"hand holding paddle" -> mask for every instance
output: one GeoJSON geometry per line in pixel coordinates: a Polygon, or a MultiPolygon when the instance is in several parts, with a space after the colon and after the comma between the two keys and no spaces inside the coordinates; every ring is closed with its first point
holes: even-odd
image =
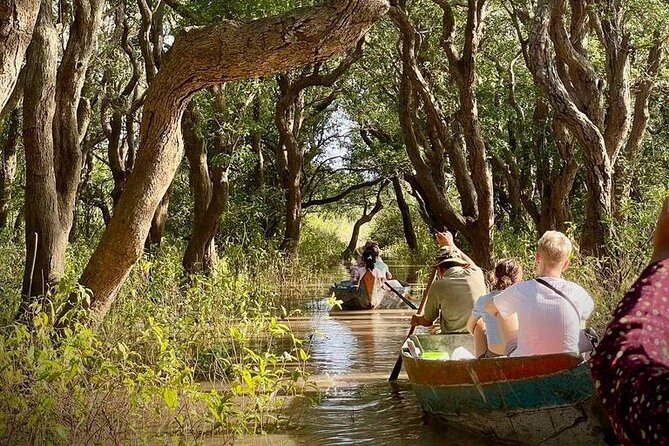
{"type": "MultiPolygon", "coordinates": [[[[422,299],[418,309],[416,314],[421,314],[427,301],[427,297],[431,286],[435,278],[436,274],[436,267],[432,272],[428,283],[423,293],[422,299]]],[[[389,378],[389,381],[396,381],[401,370],[402,362],[403,360],[402,353],[400,350],[400,353],[393,369],[389,378]]],[[[413,333],[416,327],[413,324],[410,329],[406,338],[408,339],[413,333]]]]}

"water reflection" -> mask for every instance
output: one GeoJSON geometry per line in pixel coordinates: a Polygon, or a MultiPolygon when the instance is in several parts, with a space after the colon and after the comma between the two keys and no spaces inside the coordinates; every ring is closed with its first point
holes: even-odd
{"type": "Polygon", "coordinates": [[[314,314],[308,318],[292,320],[291,324],[296,332],[304,334],[312,333],[311,348],[311,364],[314,381],[324,393],[323,401],[306,411],[298,430],[289,435],[293,444],[306,445],[371,445],[375,444],[396,445],[412,444],[429,445],[457,444],[462,445],[482,445],[486,443],[459,432],[445,430],[443,426],[436,426],[424,423],[421,411],[405,375],[401,375],[397,385],[392,387],[386,380],[396,360],[399,346],[407,334],[411,310],[378,310],[370,311],[314,314]]]}
{"type": "MultiPolygon", "coordinates": [[[[440,426],[423,422],[423,415],[405,374],[401,373],[399,381],[392,388],[387,379],[397,358],[399,347],[407,335],[412,310],[386,310],[328,313],[325,295],[327,291],[321,290],[321,297],[303,302],[306,316],[289,320],[292,328],[303,339],[310,338],[310,363],[312,379],[322,392],[322,398],[319,403],[307,409],[296,430],[262,438],[247,438],[240,444],[249,445],[404,445],[453,445],[476,446],[489,444],[483,440],[440,426]]],[[[388,261],[395,277],[408,282],[412,285],[414,296],[420,296],[424,287],[420,280],[426,280],[428,270],[424,267],[388,261]]],[[[345,277],[343,268],[331,276],[332,283],[345,277]]]]}

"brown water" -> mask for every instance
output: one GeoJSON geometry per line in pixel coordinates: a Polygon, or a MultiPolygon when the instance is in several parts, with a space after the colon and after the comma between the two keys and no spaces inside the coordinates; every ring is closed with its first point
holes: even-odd
{"type": "MultiPolygon", "coordinates": [[[[304,337],[311,337],[310,360],[312,378],[324,396],[319,403],[307,409],[296,430],[280,435],[246,440],[245,444],[301,445],[486,445],[485,441],[445,427],[424,422],[421,410],[404,372],[393,387],[387,380],[409,328],[411,310],[385,310],[335,313],[328,315],[325,297],[310,300],[308,316],[291,320],[293,330],[304,337]]],[[[391,268],[401,280],[406,278],[396,273],[402,268],[391,264],[391,268]]],[[[421,290],[414,289],[413,295],[419,296],[421,290]]],[[[323,289],[321,296],[327,295],[327,290],[323,289]]]]}

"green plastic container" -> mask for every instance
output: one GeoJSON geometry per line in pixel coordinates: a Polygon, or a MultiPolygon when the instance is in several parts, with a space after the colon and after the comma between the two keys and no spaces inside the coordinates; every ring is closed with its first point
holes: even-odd
{"type": "Polygon", "coordinates": [[[451,358],[447,352],[439,351],[425,351],[421,356],[422,359],[431,360],[447,360],[451,358]]]}

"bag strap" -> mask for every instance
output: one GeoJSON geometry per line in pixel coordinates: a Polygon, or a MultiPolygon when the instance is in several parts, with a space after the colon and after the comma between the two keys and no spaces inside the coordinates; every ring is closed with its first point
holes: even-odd
{"type": "Polygon", "coordinates": [[[560,296],[564,298],[573,308],[575,310],[578,317],[579,323],[580,325],[581,317],[580,313],[578,309],[571,299],[570,299],[561,291],[557,289],[557,288],[541,278],[536,278],[535,281],[541,284],[550,289],[560,296]]]}

